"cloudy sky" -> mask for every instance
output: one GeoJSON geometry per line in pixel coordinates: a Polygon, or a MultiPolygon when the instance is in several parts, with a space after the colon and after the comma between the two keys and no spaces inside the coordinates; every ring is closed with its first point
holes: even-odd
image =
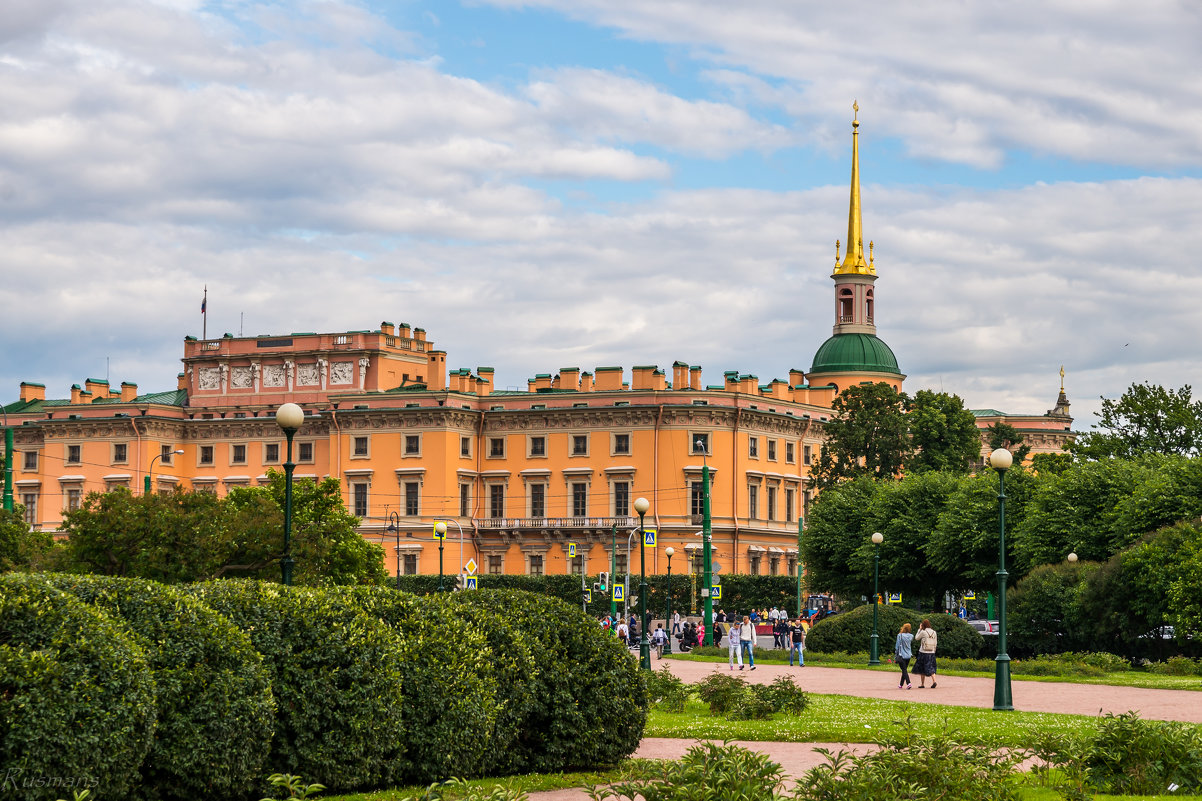
{"type": "Polygon", "coordinates": [[[208,336],[367,329],[387,320],[424,327],[454,367],[494,366],[502,388],[565,366],[701,363],[707,384],[731,369],[769,380],[808,365],[834,320],[830,268],[846,228],[852,100],[860,104],[865,239],[876,242],[878,327],[908,375],[907,388],[955,391],[971,406],[1041,414],[1054,403],[1062,363],[1079,427],[1087,427],[1102,395],[1115,398],[1132,382],[1198,383],[1202,337],[1202,7],[1195,2],[819,2],[663,0],[405,1],[6,0],[0,20],[0,312],[0,400],[15,400],[21,380],[44,382],[53,398],[90,376],[137,382],[143,391],[172,389],[185,335],[200,336],[202,288],[209,287],[208,336]]]}

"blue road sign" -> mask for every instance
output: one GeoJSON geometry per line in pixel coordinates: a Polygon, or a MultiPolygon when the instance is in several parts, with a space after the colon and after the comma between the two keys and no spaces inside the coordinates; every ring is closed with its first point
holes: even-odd
{"type": "Polygon", "coordinates": [[[470,590],[477,590],[477,581],[478,577],[474,576],[466,576],[465,589],[470,590]]]}
{"type": "Polygon", "coordinates": [[[722,589],[720,584],[716,584],[711,587],[711,592],[710,596],[712,600],[722,600],[722,589]]]}
{"type": "Polygon", "coordinates": [[[624,600],[624,586],[620,584],[613,584],[612,599],[617,602],[620,602],[624,600]]]}
{"type": "Polygon", "coordinates": [[[656,547],[656,543],[657,529],[644,529],[644,547],[656,547]]]}

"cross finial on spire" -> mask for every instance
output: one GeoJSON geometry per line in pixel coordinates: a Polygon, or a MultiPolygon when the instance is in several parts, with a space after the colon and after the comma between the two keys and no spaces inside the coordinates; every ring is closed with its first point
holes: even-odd
{"type": "Polygon", "coordinates": [[[1064,390],[1064,384],[1065,370],[1062,364],[1059,371],[1061,382],[1060,390],[1063,394],[1064,390]]]}
{"type": "Polygon", "coordinates": [[[858,104],[858,100],[853,100],[853,122],[857,121],[859,107],[858,104]]]}

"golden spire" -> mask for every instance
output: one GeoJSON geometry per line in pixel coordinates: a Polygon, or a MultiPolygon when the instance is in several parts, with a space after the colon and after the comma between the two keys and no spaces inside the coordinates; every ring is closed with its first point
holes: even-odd
{"type": "Polygon", "coordinates": [[[1065,370],[1062,364],[1059,372],[1061,380],[1060,391],[1063,395],[1064,391],[1064,384],[1065,370]]]}
{"type": "Polygon", "coordinates": [[[840,265],[835,268],[835,274],[864,274],[875,275],[875,267],[864,260],[862,236],[862,222],[858,154],[858,102],[853,102],[853,148],[848,231],[848,249],[845,257],[840,265]]]}

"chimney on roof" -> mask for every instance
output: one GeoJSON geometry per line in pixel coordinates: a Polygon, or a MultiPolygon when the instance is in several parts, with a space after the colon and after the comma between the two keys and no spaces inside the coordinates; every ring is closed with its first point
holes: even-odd
{"type": "Polygon", "coordinates": [[[383,334],[390,336],[394,335],[395,328],[394,324],[390,322],[384,321],[381,325],[380,329],[383,334]]]}
{"type": "Polygon", "coordinates": [[[77,404],[81,402],[82,390],[78,384],[73,384],[71,387],[71,397],[70,399],[72,404],[77,404]]]}
{"type": "Polygon", "coordinates": [[[86,378],[84,389],[85,393],[104,398],[109,397],[109,382],[105,380],[86,378]]]}
{"type": "Polygon", "coordinates": [[[130,382],[122,382],[120,393],[120,397],[123,402],[129,402],[134,400],[138,393],[138,385],[130,382]]]}
{"type": "Polygon", "coordinates": [[[25,402],[39,400],[44,401],[46,397],[46,390],[44,385],[38,383],[22,382],[20,385],[20,401],[25,402]]]}
{"type": "Polygon", "coordinates": [[[428,351],[427,389],[434,391],[441,391],[447,389],[446,378],[446,351],[428,351]]]}
{"type": "Polygon", "coordinates": [[[593,375],[589,372],[582,372],[580,378],[580,392],[592,392],[594,387],[593,382],[593,375]]]}
{"type": "Polygon", "coordinates": [[[702,390],[702,368],[699,366],[691,366],[689,373],[689,387],[693,390],[702,390]]]}
{"type": "Polygon", "coordinates": [[[685,390],[690,388],[688,379],[689,373],[687,364],[680,361],[675,361],[672,366],[673,371],[672,386],[674,390],[685,390]]]}
{"type": "Polygon", "coordinates": [[[494,369],[490,367],[477,367],[477,372],[478,376],[476,384],[476,391],[478,395],[482,397],[490,394],[493,387],[494,369]]]}

